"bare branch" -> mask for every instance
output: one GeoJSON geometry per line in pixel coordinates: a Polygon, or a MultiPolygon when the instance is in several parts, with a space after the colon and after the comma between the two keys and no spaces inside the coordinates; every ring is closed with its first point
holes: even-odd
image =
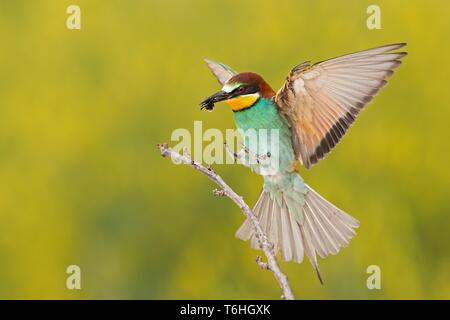
{"type": "Polygon", "coordinates": [[[214,189],[212,190],[214,191],[212,191],[215,196],[221,197],[226,196],[225,192],[222,190],[220,190],[216,188],[214,189]]]}
{"type": "Polygon", "coordinates": [[[265,270],[269,269],[269,268],[268,264],[262,261],[262,257],[258,255],[256,257],[256,262],[261,268],[261,269],[265,270]]]}
{"type": "Polygon", "coordinates": [[[257,238],[266,257],[267,262],[263,262],[261,257],[258,256],[256,262],[261,268],[270,270],[272,272],[281,288],[283,293],[282,298],[288,300],[293,300],[294,296],[286,275],[281,270],[276,259],[275,254],[274,246],[268,239],[261,227],[257,218],[253,213],[249,206],[245,202],[241,196],[240,196],[226,184],[222,178],[209,167],[208,168],[193,160],[186,151],[182,155],[172,149],[166,144],[158,144],[157,146],[160,152],[163,157],[170,157],[176,163],[180,163],[192,166],[195,169],[206,175],[209,179],[216,183],[220,188],[219,190],[215,189],[213,193],[219,196],[226,196],[232,200],[242,211],[251,222],[257,238]]]}

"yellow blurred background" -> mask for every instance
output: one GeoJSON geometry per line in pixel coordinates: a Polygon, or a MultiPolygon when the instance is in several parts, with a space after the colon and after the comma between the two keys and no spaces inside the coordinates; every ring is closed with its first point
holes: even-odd
{"type": "MultiPolygon", "coordinates": [[[[192,129],[194,120],[204,120],[203,128],[233,128],[232,113],[220,104],[213,113],[200,112],[198,102],[219,87],[202,60],[205,56],[228,64],[237,70],[259,72],[276,88],[280,87],[291,67],[306,60],[318,61],[346,53],[395,42],[407,42],[409,55],[388,84],[362,114],[338,147],[312,170],[300,170],[307,182],[325,197],[361,221],[357,237],[337,255],[319,261],[326,285],[320,285],[310,264],[281,263],[298,299],[450,299],[450,233],[449,102],[450,2],[445,0],[393,1],[280,1],[141,0],[129,1],[111,0],[33,1],[0,1],[0,205],[0,298],[76,299],[80,298],[197,299],[279,299],[280,291],[271,274],[258,268],[254,261],[257,251],[233,237],[244,216],[230,200],[211,195],[212,183],[189,167],[176,166],[160,156],[154,145],[159,142],[169,142],[172,131],[177,128],[192,129]],[[66,267],[72,264],[81,266],[81,290],[66,289],[66,267]],[[381,7],[382,30],[368,30],[366,8],[374,3],[381,7]],[[81,7],[81,30],[66,29],[67,7],[73,3],[81,7]],[[381,290],[367,290],[367,266],[380,265],[382,275],[381,290]]],[[[216,165],[215,170],[252,205],[261,189],[262,178],[237,165],[216,165]]]]}

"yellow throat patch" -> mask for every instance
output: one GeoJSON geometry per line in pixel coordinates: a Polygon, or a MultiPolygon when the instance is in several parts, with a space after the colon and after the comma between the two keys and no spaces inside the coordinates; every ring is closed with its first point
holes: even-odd
{"type": "Polygon", "coordinates": [[[247,94],[249,95],[238,96],[238,97],[227,100],[226,101],[230,106],[233,111],[239,111],[247,108],[251,106],[258,100],[259,96],[259,94],[247,94]]]}

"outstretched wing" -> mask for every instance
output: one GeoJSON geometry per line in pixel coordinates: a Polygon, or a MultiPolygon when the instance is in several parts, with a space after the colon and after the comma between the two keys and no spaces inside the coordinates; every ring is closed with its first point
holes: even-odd
{"type": "Polygon", "coordinates": [[[212,72],[219,82],[219,83],[223,85],[233,76],[237,74],[235,71],[226,65],[225,64],[206,59],[204,59],[204,60],[212,72]]]}
{"type": "Polygon", "coordinates": [[[311,65],[308,61],[295,67],[289,74],[285,83],[275,96],[275,102],[280,107],[280,112],[287,120],[291,126],[294,149],[297,157],[306,168],[310,168],[328,153],[340,140],[363,108],[378,92],[387,83],[386,78],[393,74],[393,70],[401,64],[400,59],[405,56],[407,52],[390,52],[406,45],[402,43],[384,46],[342,56],[311,65]]]}

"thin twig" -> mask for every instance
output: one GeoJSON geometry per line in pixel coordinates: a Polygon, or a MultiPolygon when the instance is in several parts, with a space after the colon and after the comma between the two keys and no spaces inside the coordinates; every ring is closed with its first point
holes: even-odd
{"type": "Polygon", "coordinates": [[[220,190],[216,189],[213,193],[220,196],[226,196],[232,200],[242,211],[251,222],[256,236],[267,259],[267,262],[262,262],[261,257],[257,257],[257,263],[261,268],[270,270],[272,272],[281,288],[283,293],[281,298],[288,300],[293,300],[294,296],[286,275],[281,270],[276,259],[275,254],[274,246],[268,239],[261,227],[258,220],[250,208],[240,196],[226,184],[222,178],[209,167],[207,168],[192,159],[187,151],[182,155],[172,149],[166,144],[158,144],[159,151],[163,157],[170,157],[174,162],[189,165],[204,174],[219,186],[220,190]]]}

